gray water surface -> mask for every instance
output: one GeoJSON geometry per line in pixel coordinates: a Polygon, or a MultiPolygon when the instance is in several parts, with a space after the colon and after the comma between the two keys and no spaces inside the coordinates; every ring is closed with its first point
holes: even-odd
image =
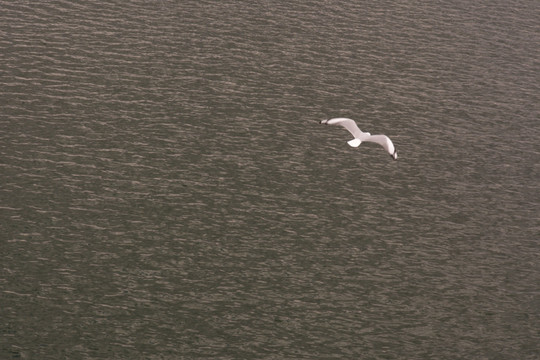
{"type": "Polygon", "coordinates": [[[0,359],[540,359],[540,186],[540,4],[537,0],[417,2],[403,1],[213,1],[63,1],[0,1],[0,290],[0,359]],[[319,120],[340,116],[355,118],[362,130],[390,135],[401,157],[395,162],[374,143],[350,149],[345,129],[318,125],[319,120]]]}

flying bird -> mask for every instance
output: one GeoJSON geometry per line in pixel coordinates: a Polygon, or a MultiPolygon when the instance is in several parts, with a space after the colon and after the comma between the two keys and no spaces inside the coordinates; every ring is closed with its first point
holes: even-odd
{"type": "Polygon", "coordinates": [[[395,160],[397,159],[397,151],[394,146],[391,140],[385,135],[372,135],[368,132],[362,132],[358,127],[354,120],[347,118],[332,118],[334,119],[324,120],[320,121],[320,124],[333,125],[338,125],[342,126],[348,130],[354,137],[354,139],[347,142],[351,147],[357,147],[363,142],[372,142],[376,143],[380,145],[389,153],[391,157],[395,160]]]}

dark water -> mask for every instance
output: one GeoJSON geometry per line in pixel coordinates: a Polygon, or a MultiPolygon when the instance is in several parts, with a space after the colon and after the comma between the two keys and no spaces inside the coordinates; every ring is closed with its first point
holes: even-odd
{"type": "Polygon", "coordinates": [[[0,359],[12,359],[538,359],[540,338],[540,4],[537,0],[423,1],[212,1],[197,0],[63,1],[0,0],[0,252],[0,359]],[[343,129],[318,125],[318,120],[339,116],[354,117],[363,130],[390,135],[401,156],[395,163],[378,147],[367,143],[354,150],[346,144],[349,134],[343,129]]]}

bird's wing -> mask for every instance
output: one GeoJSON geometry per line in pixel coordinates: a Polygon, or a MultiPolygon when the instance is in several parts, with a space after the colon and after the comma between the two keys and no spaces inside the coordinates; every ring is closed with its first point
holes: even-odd
{"type": "Polygon", "coordinates": [[[327,121],[327,124],[332,125],[340,125],[347,129],[354,137],[359,139],[363,141],[363,139],[367,135],[361,131],[358,127],[354,120],[346,118],[335,118],[327,121]]]}
{"type": "Polygon", "coordinates": [[[391,155],[395,154],[395,149],[393,144],[391,140],[385,135],[372,135],[368,137],[362,140],[362,141],[373,142],[378,144],[384,147],[385,150],[391,155]]]}

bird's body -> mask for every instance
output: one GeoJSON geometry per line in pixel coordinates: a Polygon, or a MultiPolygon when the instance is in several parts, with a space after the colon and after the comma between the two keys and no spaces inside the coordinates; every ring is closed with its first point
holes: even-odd
{"type": "Polygon", "coordinates": [[[394,146],[391,140],[385,135],[372,135],[367,132],[362,132],[357,125],[354,120],[347,118],[332,118],[334,119],[324,120],[320,121],[321,124],[332,125],[339,125],[344,127],[354,136],[353,140],[348,141],[348,144],[353,147],[357,147],[363,142],[371,142],[376,143],[380,145],[389,153],[391,157],[395,160],[397,159],[397,151],[394,146]]]}

